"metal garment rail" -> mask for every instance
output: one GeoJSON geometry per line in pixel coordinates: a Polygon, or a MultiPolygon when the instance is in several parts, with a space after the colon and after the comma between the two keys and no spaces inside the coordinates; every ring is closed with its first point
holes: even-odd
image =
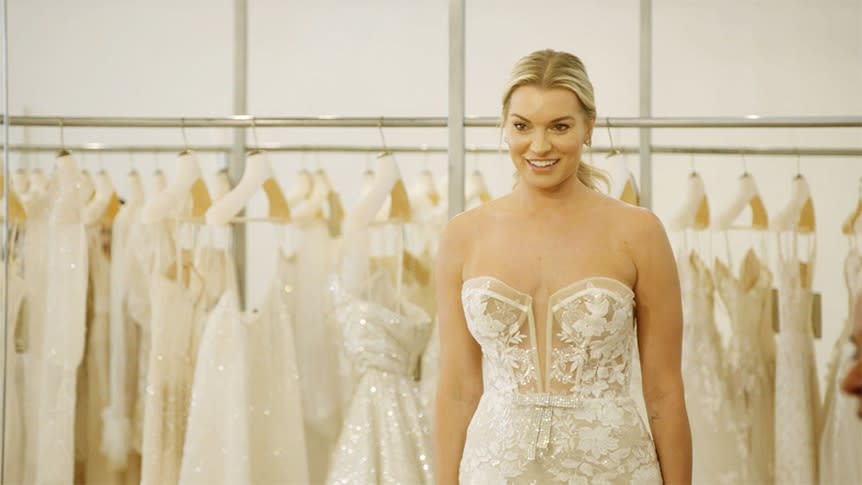
{"type": "MultiPolygon", "coordinates": [[[[862,148],[839,147],[821,148],[817,147],[803,148],[773,147],[699,146],[654,145],[650,148],[652,153],[666,154],[697,155],[793,156],[862,157],[862,148]]],[[[187,149],[202,153],[228,153],[233,149],[233,145],[110,145],[98,143],[88,143],[79,145],[46,145],[32,144],[10,145],[9,150],[16,152],[55,152],[64,148],[72,152],[137,153],[178,153],[183,150],[187,149]]],[[[256,146],[253,145],[246,147],[251,150],[258,149],[273,152],[316,152],[339,153],[378,153],[384,151],[383,146],[357,145],[294,145],[264,144],[256,146]]],[[[448,153],[448,147],[422,146],[388,146],[384,149],[396,153],[430,153],[439,154],[448,153]]],[[[608,153],[613,150],[626,154],[638,154],[641,147],[635,146],[603,147],[591,147],[592,153],[608,153]]],[[[465,146],[465,153],[482,153],[491,154],[506,153],[505,147],[481,146],[465,146]]]]}
{"type": "MultiPolygon", "coordinates": [[[[167,128],[262,128],[283,127],[306,128],[446,128],[449,120],[445,117],[351,117],[329,116],[305,117],[259,117],[247,115],[216,117],[107,117],[9,116],[11,126],[50,127],[60,128],[71,127],[167,128]]],[[[862,116],[820,116],[772,117],[751,115],[739,117],[601,117],[596,120],[596,127],[629,128],[862,128],[862,116]]],[[[499,128],[500,121],[498,117],[464,116],[464,126],[471,128],[499,128]]]]}

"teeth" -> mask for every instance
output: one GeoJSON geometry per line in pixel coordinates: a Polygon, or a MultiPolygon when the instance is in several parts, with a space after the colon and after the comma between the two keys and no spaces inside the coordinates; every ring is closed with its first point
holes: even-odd
{"type": "Polygon", "coordinates": [[[534,166],[538,168],[546,168],[551,166],[555,164],[559,160],[555,159],[553,160],[528,160],[529,163],[534,166]]]}

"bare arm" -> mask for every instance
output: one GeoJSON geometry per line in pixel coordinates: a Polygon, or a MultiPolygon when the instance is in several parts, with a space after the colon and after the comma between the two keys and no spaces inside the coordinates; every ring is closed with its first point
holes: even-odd
{"type": "Polygon", "coordinates": [[[642,369],[644,398],[664,482],[669,485],[690,484],[692,477],[692,449],[690,428],[686,410],[681,369],[682,337],[682,311],[679,279],[673,253],[661,222],[651,213],[639,212],[635,239],[629,243],[637,270],[637,281],[635,288],[637,305],[638,341],[642,369]]]}
{"type": "Polygon", "coordinates": [[[465,441],[467,427],[474,413],[483,389],[481,366],[481,349],[468,331],[461,302],[462,268],[466,249],[463,216],[451,220],[442,237],[438,255],[436,276],[437,280],[437,304],[440,338],[440,367],[436,401],[434,435],[434,446],[437,474],[437,483],[441,485],[458,485],[458,472],[465,441]]]}

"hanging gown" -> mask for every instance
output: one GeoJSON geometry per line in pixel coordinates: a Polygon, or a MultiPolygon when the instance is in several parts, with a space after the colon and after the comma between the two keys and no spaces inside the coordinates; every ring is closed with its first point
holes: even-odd
{"type": "Polygon", "coordinates": [[[684,320],[682,366],[688,415],[691,426],[693,453],[693,484],[735,484],[740,482],[738,473],[741,460],[736,432],[730,424],[734,418],[732,410],[721,337],[714,319],[714,284],[709,270],[697,254],[693,252],[687,257],[681,257],[678,263],[683,300],[684,320]]]}
{"type": "Polygon", "coordinates": [[[180,481],[183,485],[246,484],[305,484],[309,482],[301,403],[288,296],[293,287],[286,282],[286,276],[292,272],[286,259],[282,255],[277,262],[277,269],[262,306],[254,313],[244,314],[240,311],[236,289],[226,291],[208,318],[198,355],[180,481]]]}
{"type": "Polygon", "coordinates": [[[25,406],[21,363],[17,357],[15,334],[14,330],[19,320],[19,312],[24,295],[25,282],[15,274],[15,268],[10,265],[9,274],[11,283],[6,294],[5,274],[0,274],[0,295],[6,295],[6,299],[0,306],[0,318],[6,315],[6,344],[0,356],[6,363],[5,420],[4,440],[0,445],[0,451],[4,457],[4,468],[1,482],[11,484],[23,483],[24,459],[26,432],[23,410],[25,406]]]}
{"type": "Polygon", "coordinates": [[[126,483],[139,483],[140,455],[133,449],[132,428],[132,417],[138,404],[138,391],[140,327],[135,317],[140,318],[141,310],[135,307],[134,301],[142,286],[134,284],[146,279],[137,261],[133,239],[138,236],[139,220],[142,205],[140,201],[132,200],[124,204],[114,219],[111,246],[109,351],[110,359],[108,406],[102,411],[104,425],[102,441],[102,449],[114,470],[126,470],[126,483]]]}
{"type": "Polygon", "coordinates": [[[633,315],[635,302],[633,290],[619,281],[603,277],[584,278],[555,292],[549,297],[546,335],[537,335],[531,297],[490,276],[478,276],[463,282],[462,299],[468,329],[481,346],[484,392],[468,428],[460,469],[460,482],[465,485],[480,484],[632,483],[643,484],[661,483],[662,479],[653,441],[636,407],[630,389],[633,349],[637,339],[633,315]],[[546,369],[540,369],[537,342],[539,338],[548,339],[546,369]]]}
{"type": "MultiPolygon", "coordinates": [[[[373,228],[345,237],[345,250],[340,274],[333,278],[331,289],[334,298],[337,321],[343,333],[344,351],[351,364],[356,383],[333,455],[327,480],[327,484],[432,484],[433,479],[430,430],[420,398],[418,383],[416,379],[420,354],[427,342],[432,323],[426,312],[405,297],[399,268],[403,267],[401,257],[394,257],[395,284],[391,283],[392,275],[385,266],[372,271],[370,259],[363,258],[376,251],[370,245],[370,233],[385,234],[383,244],[401,241],[399,227],[390,224],[395,233],[373,228]]],[[[402,255],[403,244],[397,242],[386,254],[402,255]]]]}
{"type": "MultiPolygon", "coordinates": [[[[215,304],[217,298],[230,288],[236,288],[233,270],[220,247],[192,247],[192,268],[179,267],[176,274],[183,275],[182,283],[159,272],[152,276],[150,295],[152,300],[149,357],[143,427],[141,485],[169,485],[178,483],[185,439],[195,364],[206,317],[215,304]]],[[[202,231],[209,228],[186,227],[191,231],[202,231]]],[[[190,247],[183,243],[178,247],[190,247]]],[[[186,237],[181,232],[178,238],[186,237]]]]}
{"type": "Polygon", "coordinates": [[[35,354],[41,356],[38,379],[38,401],[32,404],[38,408],[34,458],[35,468],[33,483],[46,484],[71,483],[74,477],[75,447],[76,390],[78,370],[83,358],[86,339],[86,308],[88,268],[88,245],[84,227],[80,220],[83,198],[80,186],[71,181],[65,181],[53,205],[54,212],[49,223],[44,316],[39,343],[31,340],[30,344],[39,347],[35,354]]]}
{"type": "Polygon", "coordinates": [[[842,380],[854,363],[855,346],[849,340],[855,324],[855,303],[862,290],[862,256],[852,249],[845,260],[844,270],[849,299],[849,315],[842,332],[835,344],[830,361],[826,378],[826,395],[823,408],[823,424],[821,432],[819,455],[819,478],[822,485],[845,483],[862,483],[862,460],[859,455],[862,448],[862,419],[857,418],[858,399],[843,393],[840,388],[842,380]]]}
{"type": "Polygon", "coordinates": [[[768,269],[759,261],[752,251],[745,258],[754,269],[753,281],[743,281],[734,277],[723,263],[717,261],[715,275],[718,292],[729,314],[732,332],[726,355],[726,368],[734,411],[734,419],[728,425],[737,427],[740,441],[740,452],[743,457],[740,474],[740,483],[755,485],[769,485],[773,484],[775,451],[774,416],[775,350],[771,318],[772,308],[771,281],[772,276],[768,269]]]}
{"type": "MultiPolygon", "coordinates": [[[[814,484],[818,483],[817,460],[818,429],[820,410],[820,396],[817,379],[812,322],[812,311],[813,293],[811,289],[811,273],[801,276],[799,259],[793,255],[784,256],[779,239],[778,284],[779,310],[779,331],[777,335],[777,346],[775,377],[775,483],[814,484]]],[[[799,237],[794,233],[789,237],[799,237]]],[[[808,261],[812,261],[810,253],[808,261]]]]}
{"type": "Polygon", "coordinates": [[[301,396],[305,427],[305,441],[308,448],[309,478],[313,484],[324,482],[329,465],[329,459],[339,434],[342,417],[342,398],[337,359],[338,351],[331,296],[328,291],[328,280],[334,266],[333,240],[324,220],[314,219],[298,223],[294,233],[297,237],[295,274],[286,277],[294,289],[289,293],[292,316],[290,320],[296,340],[296,361],[298,366],[301,385],[301,396]]]}

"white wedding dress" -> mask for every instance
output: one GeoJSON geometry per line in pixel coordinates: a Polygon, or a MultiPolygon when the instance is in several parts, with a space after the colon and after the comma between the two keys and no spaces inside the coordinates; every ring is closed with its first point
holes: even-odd
{"type": "Polygon", "coordinates": [[[862,483],[862,460],[859,455],[862,448],[862,419],[857,418],[858,398],[843,393],[840,388],[840,384],[853,364],[856,348],[849,339],[855,324],[855,303],[862,290],[862,256],[853,248],[845,260],[844,271],[849,300],[849,316],[840,335],[835,344],[829,365],[826,380],[826,395],[823,408],[823,425],[821,431],[819,454],[819,478],[822,485],[843,483],[854,484],[862,483]]]}
{"type": "Polygon", "coordinates": [[[635,303],[633,291],[618,280],[602,277],[592,277],[574,282],[551,295],[548,304],[548,317],[544,327],[536,327],[531,297],[490,276],[480,276],[464,281],[462,291],[463,308],[469,330],[481,346],[484,392],[468,428],[460,469],[460,482],[465,485],[494,484],[578,484],[611,483],[656,484],[662,481],[653,441],[639,413],[630,392],[631,368],[640,364],[631,360],[637,339],[633,313],[635,303]],[[537,349],[537,339],[547,339],[545,369],[537,349]]]}
{"type": "Polygon", "coordinates": [[[734,419],[721,337],[714,319],[714,285],[710,271],[696,253],[692,252],[686,257],[680,257],[678,263],[683,302],[683,319],[684,323],[682,365],[688,415],[691,427],[693,451],[693,483],[698,485],[715,484],[739,484],[739,469],[741,461],[738,436],[732,423],[734,419]]]}
{"type": "Polygon", "coordinates": [[[15,274],[16,269],[13,262],[8,269],[11,283],[6,291],[5,274],[0,274],[0,295],[6,295],[7,299],[0,306],[0,318],[6,315],[6,348],[0,348],[0,356],[6,363],[5,422],[4,439],[0,444],[0,451],[4,457],[4,469],[0,482],[11,484],[23,483],[26,431],[23,410],[25,406],[21,363],[16,351],[15,330],[19,321],[21,305],[24,297],[25,282],[15,274]]]}
{"type": "Polygon", "coordinates": [[[771,292],[772,274],[750,251],[746,257],[753,270],[753,279],[749,281],[735,278],[723,263],[716,261],[715,277],[717,290],[729,314],[732,332],[726,355],[726,370],[730,387],[734,417],[727,426],[736,426],[739,433],[742,461],[740,465],[740,483],[755,485],[772,485],[774,481],[775,437],[774,428],[775,404],[775,346],[771,322],[772,302],[771,292]]]}
{"type": "MultiPolygon", "coordinates": [[[[801,485],[814,485],[818,484],[817,459],[818,428],[820,416],[820,396],[817,379],[812,322],[812,311],[813,293],[811,289],[811,270],[806,276],[800,273],[800,260],[792,254],[784,255],[782,240],[779,238],[778,282],[779,316],[779,330],[776,341],[775,398],[775,484],[791,483],[801,485]]],[[[813,260],[814,248],[813,243],[808,258],[809,269],[813,270],[813,260]]],[[[796,240],[787,246],[796,246],[796,240]]],[[[796,233],[788,237],[797,238],[796,233]]]]}
{"type": "Polygon", "coordinates": [[[199,349],[179,483],[184,485],[247,484],[309,484],[299,384],[287,291],[293,287],[286,282],[286,277],[291,271],[286,259],[281,255],[276,263],[276,272],[263,302],[256,312],[247,314],[241,311],[236,289],[229,289],[209,315],[199,349]]]}
{"type": "Polygon", "coordinates": [[[331,460],[327,483],[340,485],[391,484],[431,485],[434,481],[430,429],[421,402],[417,377],[420,353],[427,343],[431,328],[431,321],[427,313],[407,298],[408,289],[401,278],[403,263],[400,256],[385,258],[393,261],[391,267],[385,263],[374,270],[370,255],[381,249],[371,244],[372,239],[386,246],[385,254],[402,255],[401,228],[395,224],[383,227],[374,227],[346,236],[340,275],[333,278],[332,289],[336,311],[336,319],[343,333],[344,352],[351,365],[355,383],[340,435],[331,460]]]}

